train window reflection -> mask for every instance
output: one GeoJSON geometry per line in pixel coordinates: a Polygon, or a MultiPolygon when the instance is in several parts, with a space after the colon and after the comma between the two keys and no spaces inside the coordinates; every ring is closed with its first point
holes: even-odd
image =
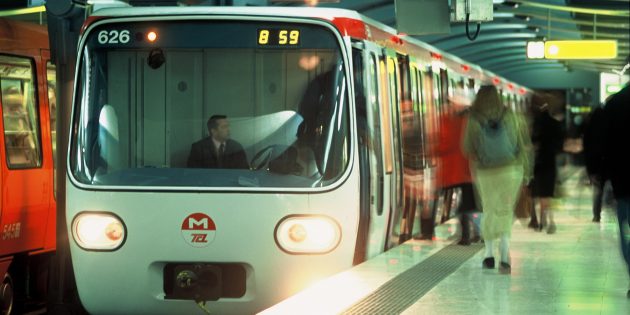
{"type": "Polygon", "coordinates": [[[7,158],[7,165],[11,168],[33,168],[41,166],[41,147],[40,143],[38,115],[35,89],[36,85],[34,78],[34,67],[30,59],[18,57],[0,56],[0,93],[2,100],[2,107],[7,158]]]}
{"type": "MultiPolygon", "coordinates": [[[[216,34],[239,34],[249,30],[256,34],[260,28],[254,23],[243,25],[216,23],[190,22],[161,28],[160,43],[171,40],[166,47],[148,47],[146,42],[133,43],[133,37],[125,47],[98,40],[99,28],[94,30],[82,55],[80,104],[70,156],[72,173],[75,179],[84,184],[105,186],[228,187],[304,188],[325,186],[337,180],[344,172],[350,158],[346,71],[337,39],[325,27],[310,25],[291,26],[300,30],[300,45],[260,47],[255,43],[216,34]],[[207,139],[202,155],[217,158],[236,150],[230,143],[237,142],[242,148],[246,162],[230,167],[208,163],[190,163],[191,147],[203,139],[207,139]],[[216,115],[222,116],[230,127],[219,140],[209,123],[209,118],[216,115]],[[186,42],[191,27],[209,33],[213,40],[204,41],[198,36],[186,42]],[[224,148],[218,143],[228,143],[224,148]]],[[[143,29],[142,23],[132,23],[128,26],[116,24],[118,31],[143,29]]],[[[100,29],[111,29],[106,24],[100,29]]]]}

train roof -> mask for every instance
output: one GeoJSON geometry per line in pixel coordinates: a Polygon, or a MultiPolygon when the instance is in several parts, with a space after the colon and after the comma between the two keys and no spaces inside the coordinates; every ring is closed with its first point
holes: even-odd
{"type": "Polygon", "coordinates": [[[31,23],[17,21],[5,18],[0,18],[0,51],[5,52],[9,52],[15,50],[42,49],[48,49],[49,45],[48,34],[46,26],[39,25],[31,23]]]}
{"type": "Polygon", "coordinates": [[[136,17],[158,15],[213,15],[217,16],[226,15],[234,15],[258,17],[308,18],[326,20],[332,23],[340,32],[344,36],[375,41],[385,46],[401,52],[410,54],[415,51],[414,56],[423,56],[423,62],[430,62],[436,59],[445,63],[447,67],[459,72],[469,72],[472,77],[506,87],[519,89],[521,94],[532,91],[476,65],[421,41],[410,36],[398,33],[396,29],[351,10],[332,8],[293,7],[214,7],[206,6],[184,7],[131,7],[125,4],[115,7],[106,7],[102,9],[97,9],[88,20],[85,26],[97,20],[109,17],[136,17]]]}

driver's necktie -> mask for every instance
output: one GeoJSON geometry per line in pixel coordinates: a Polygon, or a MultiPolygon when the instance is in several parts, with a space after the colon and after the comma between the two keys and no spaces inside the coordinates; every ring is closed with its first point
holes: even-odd
{"type": "Polygon", "coordinates": [[[218,150],[218,154],[217,158],[218,162],[218,166],[221,167],[223,166],[223,162],[225,150],[225,144],[223,143],[221,143],[218,150]]]}

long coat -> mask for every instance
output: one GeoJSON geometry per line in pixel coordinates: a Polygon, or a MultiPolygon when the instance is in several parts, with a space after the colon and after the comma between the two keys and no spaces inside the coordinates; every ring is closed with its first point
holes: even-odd
{"type": "Polygon", "coordinates": [[[439,186],[443,188],[465,183],[472,183],[471,173],[469,167],[469,162],[462,151],[461,146],[463,133],[463,129],[466,123],[467,117],[467,111],[454,114],[446,115],[441,123],[440,130],[439,142],[436,149],[438,157],[438,174],[439,186]]]}
{"type": "Polygon", "coordinates": [[[630,99],[630,83],[619,92],[611,97],[605,105],[602,126],[602,130],[597,138],[601,141],[597,142],[600,147],[596,150],[602,155],[600,168],[604,171],[605,176],[610,179],[612,185],[615,198],[630,198],[630,164],[628,160],[627,147],[628,135],[630,132],[630,106],[628,106],[630,99]]]}

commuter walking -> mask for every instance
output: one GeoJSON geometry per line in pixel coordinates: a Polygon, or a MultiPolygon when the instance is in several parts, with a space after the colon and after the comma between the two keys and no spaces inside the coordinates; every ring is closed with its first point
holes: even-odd
{"type": "Polygon", "coordinates": [[[606,179],[603,175],[601,168],[602,164],[600,160],[602,156],[598,156],[594,151],[594,147],[600,139],[597,138],[597,131],[601,130],[604,111],[602,107],[595,107],[586,123],[583,138],[583,144],[586,170],[590,180],[593,190],[593,204],[592,209],[593,215],[592,222],[600,222],[601,218],[601,211],[603,200],[604,191],[606,179]]]}
{"type": "Polygon", "coordinates": [[[470,171],[469,162],[463,154],[461,149],[462,143],[462,134],[468,115],[468,108],[470,105],[470,101],[464,94],[462,90],[454,92],[454,96],[450,97],[446,115],[444,115],[440,125],[440,138],[437,146],[438,164],[438,172],[439,184],[442,188],[443,193],[451,194],[456,189],[460,189],[461,193],[461,202],[456,210],[458,214],[461,227],[461,237],[458,244],[466,246],[480,239],[480,232],[473,223],[473,217],[476,208],[472,179],[470,171]]]}
{"type": "Polygon", "coordinates": [[[463,149],[470,161],[473,178],[484,214],[482,221],[482,237],[484,238],[486,251],[482,267],[488,269],[493,269],[495,265],[494,252],[495,240],[500,239],[499,249],[500,257],[499,272],[503,274],[511,274],[511,269],[509,251],[509,245],[514,217],[514,209],[521,187],[531,179],[531,144],[526,123],[524,119],[502,104],[498,91],[493,85],[484,85],[480,89],[471,107],[471,112],[464,132],[463,149]]]}
{"type": "MultiPolygon", "coordinates": [[[[597,141],[594,147],[595,155],[601,158],[596,159],[601,163],[599,167],[603,173],[601,176],[608,178],[612,185],[614,196],[617,202],[617,215],[619,227],[621,251],[626,263],[629,277],[630,275],[630,165],[627,154],[627,139],[630,132],[630,91],[630,85],[626,85],[621,91],[614,95],[607,101],[603,111],[601,129],[597,131],[596,137],[597,141]]],[[[627,297],[630,298],[630,290],[628,290],[627,297]]]]}
{"type": "Polygon", "coordinates": [[[562,151],[563,146],[564,134],[562,123],[563,117],[563,105],[559,99],[550,95],[547,95],[541,98],[543,104],[539,106],[539,112],[535,115],[533,124],[531,140],[535,153],[535,157],[533,179],[531,183],[531,190],[532,196],[538,205],[539,212],[538,219],[538,231],[542,231],[545,226],[547,226],[547,234],[553,234],[556,230],[556,226],[554,220],[553,213],[550,208],[551,198],[555,197],[555,190],[557,178],[557,172],[556,157],[558,153],[562,151]]]}

